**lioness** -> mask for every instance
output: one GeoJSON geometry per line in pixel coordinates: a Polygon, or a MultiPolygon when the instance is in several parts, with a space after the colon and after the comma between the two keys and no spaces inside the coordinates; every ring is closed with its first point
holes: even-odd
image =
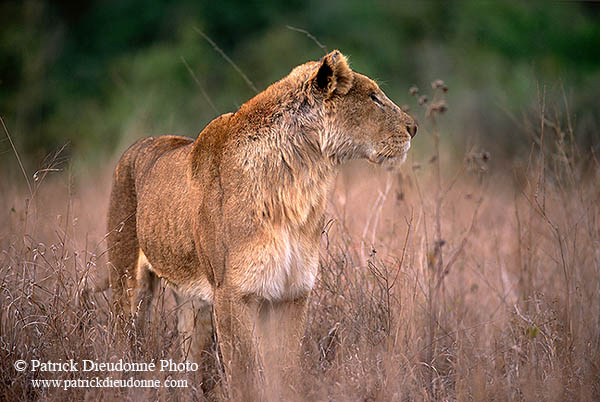
{"type": "Polygon", "coordinates": [[[229,380],[261,370],[267,379],[272,362],[278,362],[282,368],[296,365],[300,342],[304,330],[307,302],[317,274],[319,241],[323,226],[327,192],[340,164],[351,159],[362,158],[378,164],[396,165],[404,161],[417,127],[413,119],[392,102],[370,78],[350,70],[346,57],[334,50],[319,61],[308,62],[293,69],[290,74],[248,101],[235,112],[216,117],[195,139],[175,136],[152,137],[139,140],[124,153],[115,170],[108,214],[108,242],[110,281],[117,311],[145,316],[158,278],[163,278],[175,290],[181,305],[178,329],[187,337],[196,332],[189,346],[198,352],[205,346],[211,334],[211,309],[213,305],[218,340],[229,380]]]}

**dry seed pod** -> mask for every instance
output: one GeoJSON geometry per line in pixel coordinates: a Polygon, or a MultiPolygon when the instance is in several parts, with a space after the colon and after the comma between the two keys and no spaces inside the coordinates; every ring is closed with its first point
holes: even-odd
{"type": "Polygon", "coordinates": [[[444,101],[439,101],[435,106],[435,108],[438,112],[443,114],[444,113],[449,109],[444,101]]]}
{"type": "Polygon", "coordinates": [[[436,112],[441,114],[445,113],[448,109],[448,108],[444,101],[440,101],[431,105],[429,109],[427,115],[431,115],[436,112]]]}
{"type": "Polygon", "coordinates": [[[431,85],[433,89],[442,88],[445,86],[444,81],[440,79],[433,81],[431,85]]]}

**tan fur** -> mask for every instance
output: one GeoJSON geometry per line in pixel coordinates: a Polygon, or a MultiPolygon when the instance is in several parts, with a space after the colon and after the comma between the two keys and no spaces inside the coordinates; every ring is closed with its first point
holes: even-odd
{"type": "MultiPolygon", "coordinates": [[[[181,300],[201,304],[204,312],[213,305],[221,351],[230,380],[234,382],[254,373],[262,365],[267,382],[278,375],[268,362],[277,362],[284,367],[295,367],[306,314],[306,303],[317,275],[319,239],[323,224],[327,192],[340,164],[350,159],[363,158],[375,163],[397,164],[403,161],[416,129],[415,121],[391,102],[372,80],[351,70],[345,57],[337,50],[317,62],[309,62],[297,67],[288,75],[245,103],[238,111],[217,117],[194,139],[171,136],[142,139],[125,152],[116,168],[108,215],[110,274],[116,309],[144,313],[152,294],[156,276],[163,278],[176,290],[181,300]],[[126,289],[133,289],[128,299],[126,289]]],[[[180,330],[190,336],[192,326],[188,323],[195,314],[181,313],[180,330]]],[[[207,341],[206,328],[197,330],[204,333],[190,347],[201,351],[207,341]]]]}

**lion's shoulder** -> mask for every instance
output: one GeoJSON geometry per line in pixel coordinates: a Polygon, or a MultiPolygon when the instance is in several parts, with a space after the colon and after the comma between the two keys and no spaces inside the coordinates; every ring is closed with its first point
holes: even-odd
{"type": "Polygon", "coordinates": [[[229,122],[233,113],[227,113],[217,117],[208,124],[202,131],[194,142],[189,157],[189,172],[193,178],[197,178],[201,173],[202,167],[206,167],[212,165],[216,159],[220,159],[220,155],[224,144],[229,138],[229,122]]]}

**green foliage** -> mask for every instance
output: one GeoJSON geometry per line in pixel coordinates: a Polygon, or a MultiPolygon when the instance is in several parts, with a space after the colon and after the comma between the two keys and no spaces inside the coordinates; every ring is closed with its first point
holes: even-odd
{"type": "Polygon", "coordinates": [[[423,87],[436,78],[443,78],[451,89],[447,97],[453,113],[447,127],[457,141],[466,136],[507,144],[517,137],[516,128],[505,112],[518,114],[535,104],[538,88],[547,84],[564,87],[578,97],[568,97],[575,115],[584,123],[577,134],[585,140],[598,133],[598,103],[594,101],[600,81],[600,23],[597,6],[566,2],[546,3],[501,1],[421,2],[302,1],[280,2],[274,0],[242,2],[231,0],[217,2],[117,0],[84,2],[75,6],[64,1],[33,0],[22,2],[3,2],[0,7],[0,115],[5,118],[22,151],[36,167],[44,156],[69,142],[71,152],[90,163],[99,162],[141,136],[175,132],[193,137],[217,114],[201,93],[204,89],[219,112],[232,111],[254,94],[235,70],[196,32],[196,28],[206,33],[232,58],[261,90],[284,75],[297,64],[320,57],[324,52],[304,34],[288,29],[288,25],[308,30],[330,49],[337,48],[349,55],[354,69],[379,79],[384,90],[399,104],[411,102],[406,90],[413,84],[423,87]],[[181,59],[185,59],[200,81],[200,89],[181,59]]]}
{"type": "Polygon", "coordinates": [[[532,339],[536,338],[536,337],[539,333],[539,328],[534,325],[531,325],[526,328],[525,333],[526,336],[532,339]]]}

